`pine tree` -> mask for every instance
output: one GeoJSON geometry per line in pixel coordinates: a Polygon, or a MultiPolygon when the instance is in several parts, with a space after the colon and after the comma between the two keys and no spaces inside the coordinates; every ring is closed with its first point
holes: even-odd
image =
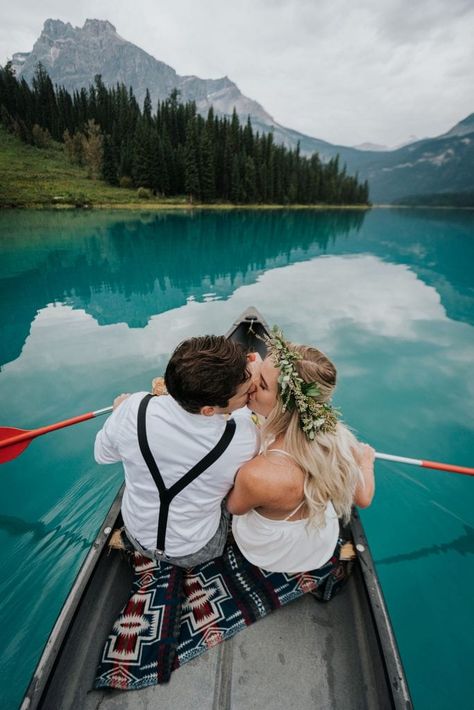
{"type": "Polygon", "coordinates": [[[150,137],[150,129],[143,119],[140,119],[137,124],[133,141],[133,154],[132,175],[134,183],[136,187],[152,187],[151,172],[150,137]]]}
{"type": "Polygon", "coordinates": [[[188,196],[190,203],[199,198],[200,194],[200,189],[198,165],[198,157],[197,144],[196,127],[194,121],[190,120],[186,131],[185,156],[185,191],[188,196]]]}
{"type": "Polygon", "coordinates": [[[230,199],[233,203],[237,203],[240,201],[241,191],[240,168],[238,155],[234,155],[232,161],[231,183],[230,186],[230,199]]]}
{"type": "Polygon", "coordinates": [[[60,138],[58,132],[57,109],[56,97],[53,85],[47,72],[41,63],[38,63],[33,79],[33,88],[36,99],[35,122],[43,128],[47,128],[56,139],[60,138]]]}
{"type": "Polygon", "coordinates": [[[118,174],[118,167],[115,147],[109,135],[104,137],[103,151],[102,174],[103,178],[111,185],[119,185],[118,174]]]}
{"type": "Polygon", "coordinates": [[[250,203],[256,203],[257,187],[257,179],[256,172],[255,163],[252,157],[248,156],[245,161],[245,192],[246,200],[250,203]]]}
{"type": "Polygon", "coordinates": [[[201,197],[204,202],[209,202],[215,199],[215,182],[214,159],[212,145],[207,130],[203,130],[200,149],[201,159],[200,184],[201,190],[201,197]]]}
{"type": "Polygon", "coordinates": [[[146,89],[146,93],[144,101],[143,110],[143,117],[148,124],[150,124],[152,119],[152,105],[151,100],[150,93],[148,89],[146,89]]]}

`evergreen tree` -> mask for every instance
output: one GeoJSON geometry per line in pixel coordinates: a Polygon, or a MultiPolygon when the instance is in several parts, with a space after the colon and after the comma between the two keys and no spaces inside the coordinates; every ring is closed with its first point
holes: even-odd
{"type": "Polygon", "coordinates": [[[151,100],[150,93],[148,89],[146,89],[146,95],[144,100],[143,113],[143,117],[148,124],[150,124],[152,119],[152,105],[151,100]]]}
{"type": "Polygon", "coordinates": [[[151,168],[150,128],[146,123],[144,119],[140,119],[136,126],[133,142],[133,154],[132,175],[135,186],[140,187],[152,187],[151,168]]]}
{"type": "Polygon", "coordinates": [[[240,202],[241,192],[240,167],[239,162],[239,157],[235,154],[232,160],[232,167],[230,189],[230,200],[235,203],[240,202]]]}
{"type": "Polygon", "coordinates": [[[102,176],[110,185],[119,185],[118,174],[118,170],[116,150],[109,135],[104,137],[103,152],[102,176]]]}
{"type": "Polygon", "coordinates": [[[214,160],[212,145],[207,130],[202,132],[201,145],[201,166],[200,177],[201,197],[204,202],[211,202],[215,197],[215,183],[214,160]]]}
{"type": "Polygon", "coordinates": [[[38,63],[33,79],[33,87],[36,99],[35,116],[35,122],[43,128],[48,129],[56,140],[60,137],[58,132],[57,109],[56,97],[53,85],[47,72],[41,63],[38,63]]]}
{"type": "Polygon", "coordinates": [[[245,161],[245,192],[246,200],[250,203],[255,203],[257,194],[257,177],[256,172],[255,163],[252,157],[248,156],[245,161]]]}
{"type": "Polygon", "coordinates": [[[186,132],[185,155],[185,191],[189,198],[190,203],[199,198],[200,194],[200,189],[198,163],[197,138],[195,122],[190,120],[186,132]]]}

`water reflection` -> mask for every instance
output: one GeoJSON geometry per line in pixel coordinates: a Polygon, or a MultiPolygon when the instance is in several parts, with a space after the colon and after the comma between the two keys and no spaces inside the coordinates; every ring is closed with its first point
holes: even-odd
{"type": "Polygon", "coordinates": [[[0,529],[14,537],[32,534],[32,539],[35,543],[41,541],[35,549],[37,555],[41,554],[45,548],[52,544],[55,546],[57,539],[64,540],[69,544],[78,545],[81,550],[88,550],[93,542],[74,531],[62,529],[61,525],[50,526],[41,521],[28,521],[19,517],[2,514],[0,514],[0,529]],[[52,539],[46,542],[44,538],[52,535],[52,539]]]}
{"type": "Polygon", "coordinates": [[[111,214],[25,214],[0,217],[0,226],[7,237],[0,248],[2,268],[0,275],[0,319],[5,337],[0,346],[0,363],[4,364],[18,356],[37,311],[53,301],[67,302],[75,308],[83,308],[102,325],[121,322],[137,328],[143,327],[152,315],[178,307],[190,299],[204,300],[226,298],[240,285],[254,281],[263,270],[306,258],[325,250],[337,237],[350,235],[360,229],[365,215],[360,210],[319,214],[262,212],[177,214],[146,215],[139,219],[134,216],[111,214]]]}
{"type": "Polygon", "coordinates": [[[34,538],[40,539],[41,538],[48,534],[47,526],[41,521],[27,521],[19,517],[7,515],[0,515],[0,529],[4,530],[12,536],[20,536],[29,533],[33,533],[34,538]]]}
{"type": "Polygon", "coordinates": [[[376,560],[377,566],[382,565],[386,565],[409,561],[416,561],[428,556],[434,555],[438,555],[453,551],[457,552],[463,556],[474,555],[474,527],[464,524],[464,533],[452,540],[445,543],[429,545],[409,552],[394,555],[376,560]]]}
{"type": "Polygon", "coordinates": [[[4,336],[0,344],[0,365],[18,357],[36,313],[49,303],[64,302],[87,311],[101,325],[122,322],[133,328],[144,327],[152,315],[170,310],[193,300],[206,301],[225,299],[240,286],[252,283],[266,270],[315,257],[330,249],[331,254],[369,252],[383,259],[394,259],[409,266],[426,283],[435,287],[450,317],[474,322],[474,298],[469,270],[461,268],[474,254],[473,219],[470,214],[405,211],[366,213],[360,211],[314,212],[202,212],[195,214],[147,214],[140,216],[116,213],[28,213],[0,215],[0,227],[4,236],[0,249],[0,322],[4,336]]]}

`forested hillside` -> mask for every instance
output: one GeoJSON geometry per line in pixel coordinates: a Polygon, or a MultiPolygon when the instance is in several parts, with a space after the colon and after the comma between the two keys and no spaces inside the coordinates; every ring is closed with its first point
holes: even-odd
{"type": "Polygon", "coordinates": [[[141,195],[186,196],[190,202],[230,202],[240,204],[364,204],[368,202],[368,185],[347,174],[337,157],[322,165],[318,155],[302,158],[299,149],[290,150],[273,142],[273,135],[255,133],[249,120],[243,126],[234,111],[232,118],[216,117],[211,107],[206,119],[197,114],[195,102],[180,103],[178,92],[173,91],[168,99],[158,103],[154,112],[148,92],[141,108],[131,90],[120,84],[109,90],[98,75],[90,88],[71,93],[60,87],[54,87],[46,71],[39,64],[31,86],[25,80],[17,81],[9,63],[0,72],[0,120],[6,128],[24,141],[40,148],[49,146],[52,140],[62,143],[65,154],[72,164],[86,166],[90,179],[105,179],[109,184],[126,188],[142,188],[141,195]]]}

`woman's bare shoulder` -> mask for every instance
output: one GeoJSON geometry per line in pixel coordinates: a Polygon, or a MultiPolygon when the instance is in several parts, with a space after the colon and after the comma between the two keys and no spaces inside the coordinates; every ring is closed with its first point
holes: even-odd
{"type": "Polygon", "coordinates": [[[260,454],[242,467],[237,474],[235,485],[228,497],[227,507],[230,512],[237,515],[242,515],[252,508],[269,507],[274,509],[283,510],[294,505],[294,501],[299,502],[303,494],[303,478],[301,470],[296,467],[290,468],[287,461],[277,462],[276,457],[260,454]]]}
{"type": "Polygon", "coordinates": [[[294,461],[287,457],[264,454],[260,454],[248,462],[240,469],[239,473],[247,482],[255,484],[262,483],[267,485],[270,481],[273,485],[277,482],[290,488],[300,482],[301,470],[294,461]]]}
{"type": "Polygon", "coordinates": [[[241,467],[239,471],[239,475],[248,479],[258,479],[266,476],[269,472],[270,467],[268,461],[264,455],[259,454],[241,467]]]}

